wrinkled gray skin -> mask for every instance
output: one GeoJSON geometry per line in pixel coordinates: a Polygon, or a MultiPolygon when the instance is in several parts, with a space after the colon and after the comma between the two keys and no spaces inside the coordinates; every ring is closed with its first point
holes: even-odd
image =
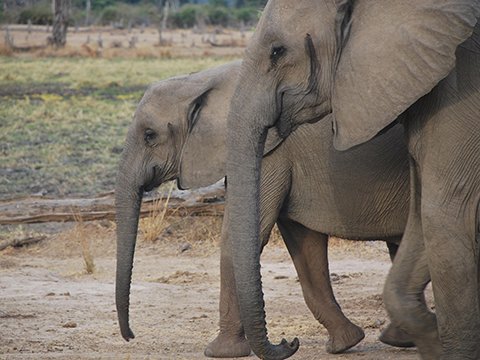
{"type": "Polygon", "coordinates": [[[411,335],[423,359],[480,359],[480,318],[477,288],[477,214],[480,195],[480,33],[476,24],[480,5],[477,0],[355,0],[351,1],[313,0],[270,0],[247,48],[229,113],[227,144],[227,175],[229,183],[229,231],[232,242],[237,288],[242,320],[253,352],[267,359],[282,359],[295,352],[296,344],[284,343],[276,347],[269,343],[266,334],[258,254],[260,207],[259,201],[261,162],[267,129],[275,126],[284,138],[301,124],[313,121],[332,122],[334,133],[333,145],[341,151],[367,141],[396,119],[404,125],[410,158],[411,198],[409,217],[404,237],[385,287],[384,298],[392,322],[411,335]],[[431,276],[436,306],[436,317],[417,300],[431,276]],[[333,114],[333,121],[325,116],[333,114]]]}
{"type": "MultiPolygon", "coordinates": [[[[263,158],[262,167],[260,206],[260,246],[256,245],[256,254],[253,262],[258,262],[260,253],[267,241],[273,226],[276,221],[297,271],[305,301],[317,320],[327,328],[330,338],[327,344],[327,351],[334,353],[342,352],[358,343],[364,336],[363,331],[348,320],[342,313],[334,298],[329,280],[327,249],[328,235],[360,240],[383,239],[397,244],[400,239],[407,221],[409,190],[408,158],[406,148],[403,144],[403,128],[398,125],[370,143],[344,153],[337,152],[331,147],[332,135],[330,123],[320,122],[302,126],[273,151],[263,158]]],[[[207,356],[224,357],[245,356],[250,353],[239,312],[233,273],[232,254],[228,230],[232,218],[229,213],[228,199],[222,234],[220,317],[220,334],[204,351],[207,356]]],[[[390,328],[382,335],[382,341],[393,345],[412,346],[411,341],[394,329],[390,328]]],[[[228,195],[230,190],[227,176],[228,195]]]]}
{"type": "MultiPolygon", "coordinates": [[[[296,267],[306,302],[317,320],[326,327],[330,335],[327,351],[339,353],[357,344],[364,336],[363,331],[347,319],[336,302],[330,284],[327,253],[327,234],[335,234],[354,239],[386,239],[393,258],[407,219],[408,205],[408,163],[406,150],[402,143],[402,128],[397,126],[371,143],[347,153],[338,153],[331,148],[332,133],[328,123],[318,123],[304,127],[280,144],[275,129],[270,135],[267,148],[272,150],[263,160],[265,170],[262,176],[262,209],[260,250],[267,243],[273,224],[277,223],[296,267]],[[306,141],[314,136],[315,142],[306,141]],[[389,148],[392,143],[399,146],[389,148]]],[[[147,91],[138,108],[128,133],[117,180],[116,197],[118,239],[116,301],[122,336],[127,340],[133,337],[128,320],[129,295],[132,265],[138,219],[138,205],[144,188],[149,190],[167,180],[177,179],[182,187],[199,187],[213,183],[225,174],[226,150],[226,116],[235,80],[240,70],[241,60],[213,69],[152,84],[147,91]]],[[[227,233],[229,218],[227,213],[224,219],[221,247],[220,333],[216,339],[206,347],[205,355],[217,357],[247,356],[251,350],[245,338],[236,297],[230,241],[227,233]]],[[[389,327],[382,340],[393,345],[411,346],[411,341],[395,328],[389,327]]]]}

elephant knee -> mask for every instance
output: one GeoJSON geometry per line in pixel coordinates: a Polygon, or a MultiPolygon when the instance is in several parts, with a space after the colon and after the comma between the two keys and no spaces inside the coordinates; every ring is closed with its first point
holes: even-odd
{"type": "Polygon", "coordinates": [[[405,314],[412,314],[417,311],[418,307],[423,306],[420,300],[420,294],[414,294],[405,287],[407,286],[401,286],[394,281],[387,281],[384,288],[383,297],[384,303],[391,320],[397,324],[399,324],[406,319],[405,314]]]}
{"type": "Polygon", "coordinates": [[[383,295],[383,300],[387,311],[392,321],[396,319],[397,315],[402,313],[403,308],[402,304],[406,301],[402,298],[401,293],[395,285],[387,281],[384,288],[383,295]]]}

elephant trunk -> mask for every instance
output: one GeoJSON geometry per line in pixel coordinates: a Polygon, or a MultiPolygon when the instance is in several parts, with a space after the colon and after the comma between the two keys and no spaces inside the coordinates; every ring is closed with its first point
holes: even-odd
{"type": "MultiPolygon", "coordinates": [[[[294,354],[298,348],[298,338],[289,345],[284,338],[280,345],[273,345],[268,341],[266,326],[260,268],[259,222],[260,216],[260,181],[262,157],[267,133],[267,128],[254,122],[254,117],[248,117],[240,99],[234,97],[228,119],[227,148],[227,170],[229,218],[229,231],[232,244],[234,271],[241,317],[247,338],[253,352],[262,359],[284,359],[294,354]],[[242,118],[239,114],[246,115],[242,118]]],[[[251,114],[260,113],[266,113],[253,108],[251,114]]]]}
{"type": "Polygon", "coordinates": [[[129,306],[130,288],[134,255],[143,190],[142,186],[138,184],[141,177],[134,170],[129,167],[128,162],[124,160],[125,150],[124,151],[117,175],[115,193],[115,200],[117,231],[117,253],[116,276],[116,305],[118,318],[122,337],[127,341],[135,337],[129,326],[129,306]]]}

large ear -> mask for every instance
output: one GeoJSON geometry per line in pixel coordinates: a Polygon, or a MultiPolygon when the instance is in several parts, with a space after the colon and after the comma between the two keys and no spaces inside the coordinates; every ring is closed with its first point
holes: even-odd
{"type": "Polygon", "coordinates": [[[226,175],[226,125],[229,102],[221,104],[210,104],[215,100],[208,98],[208,104],[199,105],[203,107],[198,109],[201,113],[197,114],[197,118],[187,137],[181,158],[180,169],[179,185],[184,189],[205,187],[213,184],[226,175]],[[224,107],[227,109],[225,113],[219,109],[211,109],[212,106],[224,107]]]}
{"type": "Polygon", "coordinates": [[[480,6],[477,0],[355,0],[351,12],[351,20],[348,40],[343,45],[335,76],[332,103],[334,118],[334,145],[336,149],[343,150],[367,141],[373,137],[418,99],[429,92],[441,80],[446,77],[455,65],[455,49],[470,36],[480,13],[480,6]]]}
{"type": "Polygon", "coordinates": [[[187,138],[182,150],[180,169],[179,184],[183,189],[204,187],[213,184],[226,175],[226,136],[228,111],[236,79],[241,66],[241,61],[237,61],[195,74],[191,81],[198,83],[202,89],[198,96],[189,106],[187,118],[188,128],[187,138]]]}

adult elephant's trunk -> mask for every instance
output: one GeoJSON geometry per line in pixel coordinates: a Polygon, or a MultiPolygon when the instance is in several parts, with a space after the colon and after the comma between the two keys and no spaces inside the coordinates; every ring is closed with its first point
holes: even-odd
{"type": "MultiPolygon", "coordinates": [[[[262,359],[284,359],[294,354],[298,347],[298,338],[289,345],[285,339],[280,345],[273,346],[268,340],[266,326],[260,268],[259,229],[260,207],[260,178],[262,158],[268,128],[255,121],[254,114],[265,114],[265,109],[258,109],[250,103],[247,111],[241,99],[234,96],[228,119],[227,152],[227,174],[229,217],[229,231],[232,244],[234,271],[241,317],[247,338],[254,353],[262,359]]],[[[242,87],[237,83],[237,89],[242,87]]]]}
{"type": "Polygon", "coordinates": [[[143,188],[138,184],[141,177],[129,166],[122,156],[116,181],[115,196],[116,219],[117,225],[117,254],[116,277],[116,305],[118,318],[122,337],[126,340],[133,339],[134,335],[129,326],[129,306],[130,288],[134,254],[139,218],[141,202],[143,194],[143,188]]]}

